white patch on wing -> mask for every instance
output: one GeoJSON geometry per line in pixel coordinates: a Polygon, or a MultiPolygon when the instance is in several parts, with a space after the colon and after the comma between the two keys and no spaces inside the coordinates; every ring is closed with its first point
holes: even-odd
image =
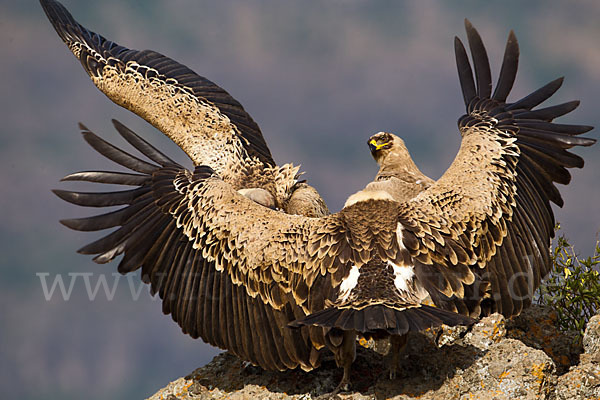
{"type": "Polygon", "coordinates": [[[409,292],[410,291],[409,287],[409,283],[413,280],[414,274],[414,266],[399,266],[388,260],[388,265],[392,267],[395,276],[394,283],[396,287],[399,291],[409,292]]]}
{"type": "Polygon", "coordinates": [[[398,223],[396,231],[397,241],[400,251],[406,251],[406,249],[403,243],[402,225],[399,223],[398,223]]]}
{"type": "Polygon", "coordinates": [[[343,279],[340,285],[340,296],[342,301],[347,300],[352,290],[357,286],[358,280],[360,274],[359,269],[356,265],[353,265],[347,277],[343,279]]]}
{"type": "MultiPolygon", "coordinates": [[[[421,284],[415,275],[414,270],[414,266],[398,266],[388,260],[389,265],[393,267],[395,276],[394,284],[398,290],[404,290],[408,292],[408,282],[412,280],[412,284],[411,292],[421,300],[429,298],[429,294],[421,284]]],[[[403,229],[402,224],[398,223],[396,231],[396,237],[399,248],[401,252],[406,252],[407,250],[403,243],[403,229]]]]}

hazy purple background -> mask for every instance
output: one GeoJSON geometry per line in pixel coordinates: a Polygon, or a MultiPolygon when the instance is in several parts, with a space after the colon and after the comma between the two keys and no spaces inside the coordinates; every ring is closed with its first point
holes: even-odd
{"type": "MultiPolygon", "coordinates": [[[[276,161],[302,163],[308,179],[320,191],[333,211],[339,210],[347,196],[363,187],[377,171],[367,149],[366,138],[377,131],[389,130],[403,137],[422,171],[437,179],[452,160],[460,143],[455,121],[464,112],[454,64],[452,36],[464,37],[463,18],[468,16],[483,36],[496,77],[509,28],[514,28],[521,46],[520,71],[512,100],[561,75],[567,77],[554,102],[582,99],[581,108],[562,121],[600,126],[600,2],[591,0],[574,3],[556,1],[508,2],[360,1],[346,0],[281,2],[276,0],[228,1],[118,1],[78,2],[71,0],[65,4],[83,25],[130,48],[150,48],[166,54],[219,84],[235,96],[261,126],[276,161]]],[[[117,118],[188,165],[176,147],[142,120],[109,102],[95,87],[51,27],[37,2],[0,1],[0,87],[2,134],[0,138],[0,208],[2,215],[0,230],[0,385],[4,398],[38,399],[47,398],[76,399],[141,398],[208,361],[218,350],[181,334],[178,326],[162,314],[160,304],[145,292],[134,301],[127,280],[121,276],[114,299],[109,301],[102,291],[90,302],[81,276],[77,277],[69,302],[56,293],[46,302],[37,273],[49,273],[49,283],[60,273],[69,285],[69,273],[93,273],[92,286],[103,272],[111,283],[116,265],[99,266],[74,251],[95,237],[66,230],[56,220],[86,214],[51,195],[50,188],[70,186],[57,183],[61,177],[76,170],[110,167],[111,163],[96,155],[79,136],[76,122],[81,121],[109,140],[117,139],[109,119],[117,118]]],[[[573,171],[574,182],[562,190],[566,206],[555,213],[565,232],[585,255],[591,253],[600,225],[599,147],[577,150],[586,160],[586,169],[573,171]]]]}

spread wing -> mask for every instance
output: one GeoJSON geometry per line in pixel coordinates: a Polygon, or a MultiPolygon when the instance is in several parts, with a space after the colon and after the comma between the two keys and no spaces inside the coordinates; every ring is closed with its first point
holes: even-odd
{"type": "Polygon", "coordinates": [[[475,80],[463,43],[456,37],[455,47],[458,70],[467,112],[458,122],[462,140],[461,147],[453,163],[441,178],[427,190],[403,205],[400,217],[403,243],[420,266],[417,270],[423,283],[437,305],[464,313],[477,314],[497,311],[507,316],[516,315],[531,302],[533,292],[551,267],[549,248],[555,224],[550,202],[562,206],[563,202],[555,183],[568,184],[571,177],[566,168],[583,167],[583,160],[566,150],[574,146],[590,146],[595,140],[575,136],[590,130],[588,126],[555,124],[552,120],[575,109],[580,102],[575,101],[544,108],[536,108],[555,93],[562,84],[561,77],[513,104],[505,102],[516,76],[519,51],[517,41],[512,30],[509,36],[498,83],[493,93],[488,59],[480,36],[467,20],[466,29],[475,71],[475,80]],[[481,284],[466,286],[458,281],[453,272],[465,260],[481,284]],[[485,299],[481,306],[470,300],[483,294],[485,299]]]}
{"type": "MultiPolygon", "coordinates": [[[[142,160],[106,142],[81,125],[84,138],[98,152],[131,171],[125,172],[90,171],[72,174],[62,179],[66,181],[81,181],[136,186],[129,190],[99,193],[54,190],[59,197],[74,204],[90,207],[126,206],[120,209],[97,216],[60,221],[66,226],[79,231],[93,231],[118,227],[113,232],[79,250],[82,254],[96,254],[95,263],[106,263],[124,253],[117,270],[122,274],[142,268],[142,278],[163,300],[163,312],[172,316],[185,332],[195,338],[201,337],[210,344],[227,349],[242,358],[268,369],[282,370],[299,366],[308,371],[319,364],[318,351],[324,344],[323,334],[314,329],[289,329],[287,323],[305,315],[307,287],[293,278],[291,263],[301,269],[300,263],[291,261],[306,243],[300,236],[275,231],[255,237],[254,225],[285,226],[285,220],[298,221],[301,217],[273,211],[257,204],[238,193],[227,183],[219,179],[209,179],[215,172],[204,165],[191,172],[171,160],[117,121],[113,121],[120,134],[151,161],[142,160]],[[265,251],[284,267],[267,269],[261,261],[268,257],[265,251]],[[288,253],[269,251],[268,244],[276,240],[287,249],[288,253]]],[[[312,296],[312,302],[324,301],[326,290],[312,296]]],[[[298,232],[305,228],[300,224],[298,232]]]]}
{"type": "Polygon", "coordinates": [[[239,103],[223,89],[179,63],[152,50],[131,50],[112,42],[80,25],[61,4],[53,0],[40,0],[45,12],[60,37],[79,60],[95,85],[112,101],[139,115],[167,135],[190,156],[196,165],[209,165],[225,179],[237,176],[246,164],[261,163],[267,166],[274,166],[274,161],[258,126],[239,103]]]}

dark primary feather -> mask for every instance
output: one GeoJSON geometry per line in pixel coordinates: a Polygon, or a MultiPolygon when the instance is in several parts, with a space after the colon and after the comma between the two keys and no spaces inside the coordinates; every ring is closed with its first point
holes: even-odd
{"type": "Polygon", "coordinates": [[[465,18],[465,26],[475,69],[475,79],[477,86],[477,95],[481,98],[490,97],[492,87],[491,72],[486,50],[478,33],[469,21],[465,18]]]}
{"type": "Polygon", "coordinates": [[[516,102],[511,104],[507,104],[505,108],[508,111],[518,109],[523,109],[528,110],[532,108],[537,106],[551,97],[562,85],[564,81],[563,76],[552,81],[516,102]]]}
{"type": "Polygon", "coordinates": [[[85,140],[97,151],[109,159],[121,165],[134,171],[147,174],[154,172],[155,166],[123,151],[102,139],[93,133],[86,127],[82,124],[80,124],[80,129],[82,130],[82,134],[85,140]]]}
{"type": "Polygon", "coordinates": [[[162,166],[171,165],[177,165],[177,163],[165,155],[121,123],[113,118],[112,122],[115,127],[121,136],[148,158],[154,162],[162,166]]]}
{"type": "Polygon", "coordinates": [[[99,183],[114,184],[136,186],[140,186],[147,181],[147,175],[120,172],[106,171],[83,171],[76,173],[70,174],[61,179],[61,181],[83,181],[99,183]]]}
{"type": "Polygon", "coordinates": [[[473,78],[473,74],[466,50],[463,44],[457,36],[454,40],[455,53],[460,84],[465,104],[468,105],[471,99],[476,96],[475,82],[473,78]]]}
{"type": "Polygon", "coordinates": [[[82,192],[68,191],[56,189],[52,191],[62,199],[73,204],[88,207],[104,207],[128,204],[142,193],[146,193],[148,190],[142,187],[125,191],[109,192],[82,192]]]}
{"type": "Polygon", "coordinates": [[[517,39],[513,31],[511,29],[507,42],[504,54],[504,56],[496,87],[492,96],[492,99],[501,102],[505,102],[512,88],[515,81],[518,68],[519,48],[517,39]]]}
{"type": "MultiPolygon", "coordinates": [[[[593,126],[583,125],[573,125],[552,123],[544,121],[528,120],[522,120],[516,117],[515,121],[522,127],[526,127],[538,130],[544,131],[548,134],[552,132],[565,135],[577,135],[585,133],[593,129],[593,126]]],[[[582,138],[589,145],[593,144],[596,141],[594,139],[582,138]]]]}

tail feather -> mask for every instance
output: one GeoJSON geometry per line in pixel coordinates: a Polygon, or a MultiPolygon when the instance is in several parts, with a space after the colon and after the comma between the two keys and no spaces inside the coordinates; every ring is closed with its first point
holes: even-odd
{"type": "Polygon", "coordinates": [[[425,305],[398,310],[381,305],[377,305],[359,309],[348,309],[330,308],[319,311],[289,323],[289,327],[317,326],[347,330],[354,330],[361,333],[372,333],[383,331],[395,335],[402,335],[410,331],[420,331],[445,324],[450,326],[474,324],[473,318],[438,308],[425,305]]]}

